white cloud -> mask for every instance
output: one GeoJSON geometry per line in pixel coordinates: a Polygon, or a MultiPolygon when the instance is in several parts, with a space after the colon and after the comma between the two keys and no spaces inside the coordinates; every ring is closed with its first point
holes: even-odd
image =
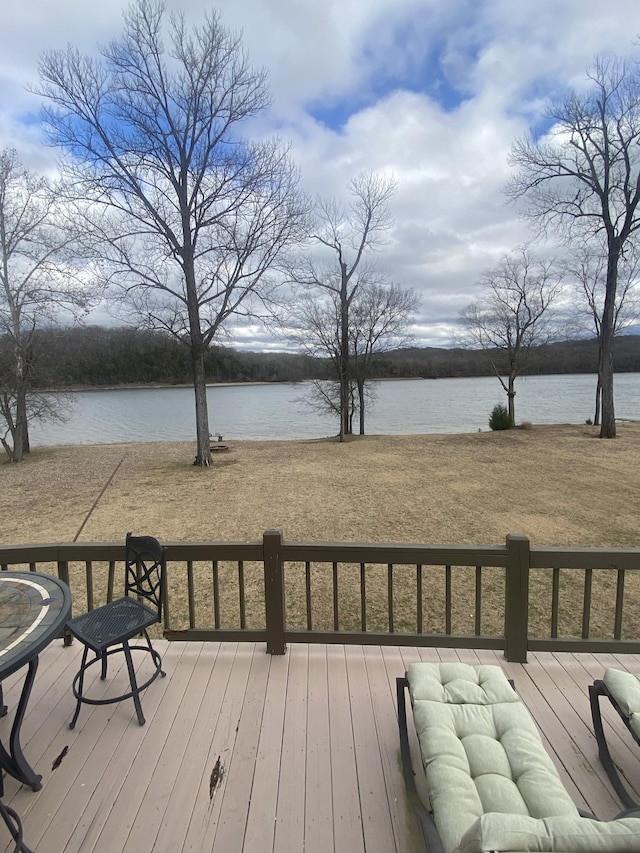
{"type": "MultiPolygon", "coordinates": [[[[585,69],[599,52],[640,55],[633,43],[640,33],[640,4],[635,0],[616,0],[615,4],[592,0],[381,0],[223,0],[218,5],[225,25],[243,32],[243,42],[254,64],[269,68],[274,107],[253,129],[291,139],[305,187],[312,193],[342,193],[353,175],[363,168],[395,174],[400,185],[393,207],[396,224],[390,244],[379,259],[395,281],[416,288],[423,296],[418,332],[422,342],[444,344],[460,309],[473,297],[473,286],[485,269],[528,237],[525,228],[500,192],[508,174],[507,156],[513,140],[541,115],[546,97],[585,84],[585,69]],[[337,115],[345,119],[338,127],[330,123],[337,115]]],[[[42,146],[34,117],[39,101],[24,88],[36,81],[39,52],[71,43],[88,52],[119,33],[127,0],[106,0],[99,4],[68,0],[23,0],[4,9],[0,43],[0,146],[16,146],[27,164],[42,171],[52,167],[54,154],[42,146]]],[[[181,0],[174,5],[196,22],[210,5],[204,0],[181,0]]],[[[264,341],[256,330],[243,331],[243,346],[264,341]]]]}

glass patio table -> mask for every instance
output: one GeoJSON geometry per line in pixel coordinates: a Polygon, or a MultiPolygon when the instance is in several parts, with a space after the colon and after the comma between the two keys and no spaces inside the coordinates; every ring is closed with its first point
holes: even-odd
{"type": "MultiPolygon", "coordinates": [[[[38,654],[60,633],[70,614],[71,608],[71,594],[67,585],[54,576],[33,572],[0,571],[0,705],[2,701],[1,681],[24,666],[28,668],[10,732],[8,748],[0,741],[0,768],[36,792],[41,788],[41,775],[36,774],[25,758],[20,743],[20,731],[38,666],[38,654]]],[[[6,715],[8,709],[3,704],[0,710],[0,716],[6,715]]],[[[2,783],[0,777],[0,795],[2,792],[2,783]]]]}

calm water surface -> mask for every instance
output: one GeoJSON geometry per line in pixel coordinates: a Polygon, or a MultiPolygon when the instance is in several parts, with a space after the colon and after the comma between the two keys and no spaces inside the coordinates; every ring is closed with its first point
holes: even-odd
{"type": "MultiPolygon", "coordinates": [[[[71,406],[67,423],[34,423],[31,432],[33,445],[117,443],[121,442],[190,440],[195,437],[194,396],[191,388],[145,389],[85,391],[70,394],[71,406]]],[[[368,434],[406,434],[472,432],[488,429],[488,418],[494,404],[507,402],[497,378],[483,377],[428,380],[395,380],[375,383],[376,400],[367,417],[366,430],[368,434]]],[[[213,435],[219,432],[227,440],[305,439],[332,435],[337,432],[336,418],[321,415],[302,402],[309,390],[305,382],[271,385],[212,386],[208,390],[210,428],[213,435]]],[[[518,422],[549,423],[582,423],[592,415],[596,376],[588,375],[521,377],[516,384],[516,417],[518,422]]],[[[640,374],[616,374],[615,387],[616,418],[640,421],[640,374]]]]}

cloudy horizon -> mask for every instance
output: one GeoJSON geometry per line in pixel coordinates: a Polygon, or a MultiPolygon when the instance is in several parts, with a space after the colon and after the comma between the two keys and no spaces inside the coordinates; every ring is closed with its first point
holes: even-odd
{"type": "MultiPolygon", "coordinates": [[[[321,4],[300,0],[218,0],[223,25],[242,33],[243,44],[253,65],[267,68],[273,105],[259,121],[258,132],[289,140],[306,192],[343,196],[351,179],[363,169],[395,176],[399,188],[391,206],[395,222],[388,245],[376,258],[393,281],[416,290],[422,300],[414,332],[417,346],[451,346],[461,310],[472,300],[482,273],[532,237],[501,191],[510,174],[508,157],[513,141],[541,123],[547,101],[587,85],[586,72],[596,55],[639,58],[640,6],[636,0],[616,0],[608,4],[585,0],[326,0],[321,4]]],[[[87,53],[120,34],[126,0],[106,0],[96,5],[74,0],[25,0],[5,10],[0,38],[0,147],[16,147],[23,164],[36,171],[53,173],[57,154],[44,144],[38,116],[41,100],[28,89],[36,85],[41,51],[75,45],[87,53]]],[[[254,349],[281,347],[261,327],[238,327],[232,330],[234,345],[254,349]]],[[[189,22],[198,23],[211,5],[200,0],[176,0],[167,6],[183,12],[189,22]]]]}

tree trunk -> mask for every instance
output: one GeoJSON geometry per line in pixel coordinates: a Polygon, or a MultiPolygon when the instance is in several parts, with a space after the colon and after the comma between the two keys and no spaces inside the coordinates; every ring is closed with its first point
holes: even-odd
{"type": "MultiPolygon", "coordinates": [[[[16,330],[15,359],[15,417],[7,421],[11,434],[13,446],[10,458],[12,462],[22,462],[25,450],[29,451],[27,408],[26,402],[28,381],[26,364],[20,344],[20,334],[16,330]]],[[[14,329],[18,329],[18,322],[14,320],[14,329]]]]}
{"type": "Polygon", "coordinates": [[[616,432],[613,387],[613,349],[615,314],[615,300],[617,284],[618,262],[620,250],[618,242],[612,240],[609,244],[606,290],[601,329],[602,402],[602,416],[600,438],[616,438],[616,432]]]}
{"type": "Polygon", "coordinates": [[[191,350],[192,360],[193,382],[195,397],[196,431],[197,452],[194,464],[200,467],[210,467],[211,461],[210,440],[206,380],[204,364],[204,350],[192,343],[191,350]]]}
{"type": "Polygon", "coordinates": [[[344,436],[349,433],[349,328],[347,284],[347,275],[346,264],[341,260],[340,319],[341,319],[340,340],[340,441],[344,442],[344,436]]]}
{"type": "Polygon", "coordinates": [[[508,414],[511,427],[515,427],[515,397],[516,393],[514,389],[515,377],[511,372],[508,377],[508,389],[507,393],[508,403],[508,414]]]}
{"type": "Polygon", "coordinates": [[[365,410],[364,387],[364,379],[358,377],[358,390],[359,412],[359,435],[365,435],[365,410]]]}
{"type": "Polygon", "coordinates": [[[596,388],[595,399],[594,425],[598,426],[600,423],[601,401],[602,391],[602,378],[601,380],[602,370],[601,365],[599,365],[598,372],[596,388]]]}
{"type": "MultiPolygon", "coordinates": [[[[209,467],[211,463],[210,438],[204,357],[206,348],[203,342],[200,323],[199,305],[192,251],[185,250],[184,263],[184,270],[189,322],[190,352],[191,356],[193,385],[195,397],[196,437],[197,449],[194,465],[201,467],[209,467]]],[[[188,224],[184,225],[185,246],[189,237],[188,224]]],[[[188,218],[185,213],[185,224],[188,218]]]]}
{"type": "Polygon", "coordinates": [[[26,386],[23,392],[22,390],[18,393],[16,414],[17,416],[16,422],[18,427],[21,431],[21,459],[16,461],[21,461],[23,455],[30,452],[29,426],[28,421],[26,399],[26,386]]]}
{"type": "Polygon", "coordinates": [[[12,462],[21,462],[23,459],[23,447],[26,406],[25,390],[21,388],[17,391],[16,408],[16,418],[14,423],[10,426],[13,444],[11,459],[12,462]]]}

